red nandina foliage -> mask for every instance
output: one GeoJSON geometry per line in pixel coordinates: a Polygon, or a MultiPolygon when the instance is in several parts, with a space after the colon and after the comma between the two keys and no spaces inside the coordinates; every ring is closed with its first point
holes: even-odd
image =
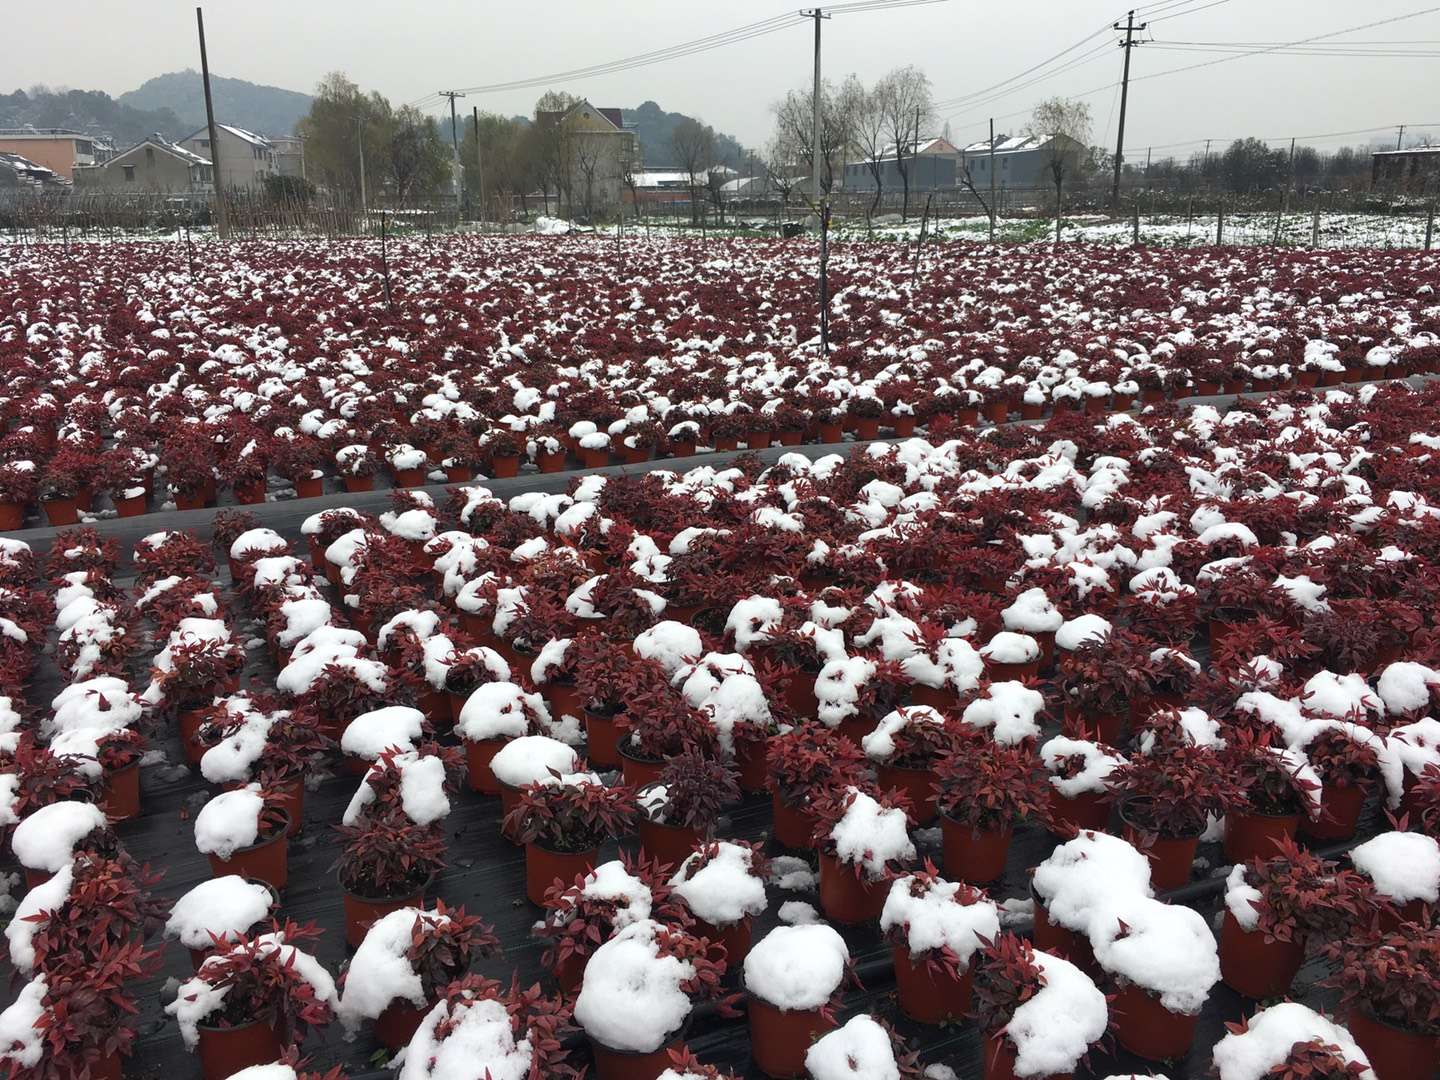
{"type": "Polygon", "coordinates": [[[629,691],[625,699],[625,711],[616,717],[616,725],[624,734],[621,748],[646,761],[669,761],[688,752],[713,757],[719,753],[718,734],[704,712],[690,705],[680,693],[661,680],[656,679],[629,691]]]}
{"type": "Polygon", "coordinates": [[[12,753],[4,756],[10,759],[6,763],[19,778],[13,797],[12,810],[19,820],[43,806],[73,798],[79,793],[90,791],[91,784],[80,771],[82,760],[69,755],[56,755],[37,741],[32,732],[22,732],[12,753]]]}
{"type": "Polygon", "coordinates": [[[984,830],[1002,828],[1022,819],[1048,820],[1051,786],[1043,765],[1031,747],[1023,743],[1009,746],[997,743],[987,735],[975,735],[967,738],[953,753],[939,761],[936,767],[938,805],[943,814],[972,828],[984,830]]]}
{"type": "Polygon", "coordinates": [[[300,925],[288,921],[276,927],[275,933],[256,937],[242,936],[231,949],[208,958],[198,975],[212,988],[227,990],[220,1006],[206,1018],[206,1023],[221,1026],[241,1026],[260,1018],[271,1017],[277,1030],[285,1032],[291,1045],[300,1046],[310,1030],[328,1024],[334,1015],[330,1005],[318,997],[313,986],[301,975],[287,951],[317,937],[320,931],[312,924],[300,925]]]}
{"type": "MultiPolygon", "coordinates": [[[[460,1018],[472,1002],[495,1001],[503,1005],[509,1017],[512,1042],[528,1041],[531,1053],[530,1080],[582,1080],[586,1069],[571,1065],[562,1039],[573,1030],[570,1008],[559,997],[551,998],[544,994],[538,984],[522,991],[514,981],[507,991],[498,982],[472,974],[457,980],[444,990],[446,1010],[433,1029],[437,1045],[456,1030],[460,1018]]],[[[477,1068],[486,1069],[486,1062],[477,1061],[477,1068]]]]}
{"type": "Polygon", "coordinates": [[[921,719],[915,719],[894,731],[891,736],[895,749],[887,760],[887,764],[906,769],[931,769],[939,760],[956,752],[966,741],[966,729],[953,718],[946,717],[939,723],[921,719]]]}
{"type": "Polygon", "coordinates": [[[342,852],[336,863],[342,885],[351,892],[364,897],[381,898],[399,898],[413,894],[445,865],[445,845],[443,833],[434,825],[418,825],[396,806],[376,800],[364,809],[355,824],[335,826],[342,839],[342,852]]]}
{"type": "Polygon", "coordinates": [[[1109,775],[1111,787],[1127,801],[1126,814],[1139,826],[1162,837],[1182,837],[1195,835],[1204,830],[1208,814],[1220,814],[1244,801],[1244,792],[1213,749],[1168,741],[1166,745],[1156,745],[1149,755],[1135,755],[1109,775]]]}
{"type": "MultiPolygon", "coordinates": [[[[1305,1043],[1296,1043],[1289,1051],[1284,1061],[1273,1066],[1264,1075],[1263,1080],[1357,1080],[1368,1075],[1373,1075],[1367,1066],[1347,1059],[1340,1047],[1317,1038],[1305,1043]]],[[[1239,1034],[1247,1030],[1243,1022],[1225,1025],[1231,1032],[1239,1034]]]]}
{"type": "Polygon", "coordinates": [[[785,803],[798,806],[805,805],[824,792],[860,783],[867,760],[854,743],[822,724],[812,721],[799,725],[771,739],[767,748],[767,787],[785,803]]]}
{"type": "Polygon", "coordinates": [[[1303,749],[1308,760],[1327,786],[1372,787],[1378,777],[1378,761],[1375,748],[1371,744],[1360,742],[1343,728],[1335,727],[1323,731],[1312,739],[1303,749]]]}
{"type": "MultiPolygon", "coordinates": [[[[28,917],[39,926],[32,937],[36,973],[48,974],[52,968],[77,962],[97,969],[107,958],[130,942],[143,942],[148,933],[154,930],[168,911],[171,901],[151,894],[161,876],[130,860],[118,860],[101,856],[82,855],[72,862],[72,885],[60,907],[28,917]]],[[[138,958],[147,971],[153,969],[160,958],[159,951],[145,953],[138,958]]]]}
{"type": "Polygon", "coordinates": [[[629,707],[632,700],[643,689],[669,686],[664,671],[652,662],[636,656],[628,642],[612,640],[597,633],[583,633],[575,639],[572,649],[576,654],[576,689],[589,707],[601,712],[615,712],[629,707]]]}
{"type": "Polygon", "coordinates": [[[1374,887],[1364,875],[1313,855],[1287,838],[1279,841],[1280,853],[1268,859],[1254,859],[1246,863],[1245,882],[1260,892],[1260,902],[1250,901],[1259,918],[1257,930],[1264,935],[1264,941],[1296,942],[1310,940],[1317,943],[1343,940],[1369,924],[1377,905],[1374,887]]]}
{"type": "Polygon", "coordinates": [[[157,682],[167,701],[179,709],[207,703],[224,692],[224,688],[243,668],[245,653],[239,643],[211,638],[184,640],[170,648],[172,665],[169,670],[152,669],[152,679],[157,682]]]}
{"type": "MultiPolygon", "coordinates": [[[[610,897],[598,895],[587,887],[593,875],[578,875],[570,885],[557,880],[546,892],[544,904],[547,914],[534,930],[535,935],[548,944],[541,961],[552,970],[557,970],[571,960],[587,958],[614,933],[618,919],[629,914],[628,896],[610,897]]],[[[662,922],[687,927],[693,923],[688,907],[674,897],[660,863],[630,856],[622,852],[621,861],[627,873],[641,882],[650,892],[650,917],[662,922]]]]}
{"type": "Polygon", "coordinates": [[[1378,1019],[1414,1031],[1440,1036],[1440,929],[1407,922],[1393,931],[1365,933],[1331,945],[1325,950],[1338,969],[1321,984],[1340,990],[1345,1007],[1368,1007],[1378,1019]]]}
{"type": "Polygon", "coordinates": [[[1300,812],[1308,803],[1308,793],[1318,789],[1318,784],[1300,774],[1303,758],[1291,765],[1271,747],[1271,735],[1267,732],[1257,736],[1244,729],[1237,728],[1232,731],[1230,742],[1220,753],[1221,764],[1236,781],[1250,810],[1261,813],[1280,814],[1300,812]]]}
{"type": "Polygon", "coordinates": [[[661,773],[659,784],[665,788],[664,802],[652,816],[668,825],[697,830],[707,836],[715,826],[724,808],[740,801],[740,791],[735,769],[723,760],[703,754],[692,747],[669,759],[661,773]]]}
{"type": "Polygon", "coordinates": [[[467,915],[463,908],[448,908],[443,901],[437,901],[434,912],[417,912],[405,957],[411,968],[419,977],[426,1000],[434,1000],[442,990],[467,970],[473,958],[492,956],[501,944],[491,928],[478,917],[467,915]]]}
{"type": "Polygon", "coordinates": [[[209,547],[191,533],[172,531],[164,534],[161,542],[153,545],[141,544],[136,546],[134,559],[140,584],[147,586],[162,578],[171,576],[209,578],[215,570],[215,561],[209,547]]]}
{"type": "Polygon", "coordinates": [[[1099,639],[1088,639],[1075,649],[1061,655],[1055,684],[1065,705],[1081,716],[1092,717],[1126,712],[1130,702],[1149,692],[1152,684],[1160,680],[1161,667],[1150,655],[1151,649],[1137,637],[1121,629],[1099,639]]]}
{"type": "Polygon", "coordinates": [[[972,995],[971,1014],[982,1032],[988,1034],[1000,1031],[1008,1025],[1017,1009],[1035,996],[1045,985],[1045,979],[1034,958],[1034,949],[1027,940],[1005,931],[977,950],[972,959],[972,995]]]}
{"type": "Polygon", "coordinates": [[[55,583],[65,574],[91,570],[99,570],[106,579],[113,575],[119,564],[120,554],[117,540],[112,537],[102,537],[93,527],[84,527],[60,532],[54,539],[45,563],[45,577],[55,583]]]}
{"type": "Polygon", "coordinates": [[[217,510],[212,521],[212,541],[217,551],[223,556],[228,556],[235,541],[242,535],[261,526],[260,518],[252,511],[226,508],[217,510]]]}
{"type": "Polygon", "coordinates": [[[633,788],[611,787],[588,782],[570,783],[532,784],[524,788],[519,803],[503,822],[504,832],[518,843],[534,843],[553,851],[580,852],[596,849],[607,840],[626,834],[631,830],[638,815],[638,806],[633,788]]]}

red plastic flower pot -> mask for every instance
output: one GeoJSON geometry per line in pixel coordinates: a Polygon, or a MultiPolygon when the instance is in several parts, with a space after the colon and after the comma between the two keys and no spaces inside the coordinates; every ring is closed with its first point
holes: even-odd
{"type": "Polygon", "coordinates": [[[1116,412],[1127,412],[1132,409],[1134,402],[1134,395],[1116,393],[1112,395],[1112,409],[1116,412]]]}
{"type": "Polygon", "coordinates": [[[892,414],[891,422],[896,438],[908,438],[914,435],[916,426],[916,417],[912,414],[892,414]]]}
{"type": "Polygon", "coordinates": [[[12,502],[0,502],[0,530],[7,531],[20,529],[23,524],[26,508],[23,504],[12,502]]]}
{"type": "Polygon", "coordinates": [[[738,781],[741,791],[746,794],[756,794],[765,791],[768,756],[768,739],[762,738],[738,738],[735,744],[734,762],[738,776],[738,781]]]}
{"type": "Polygon", "coordinates": [[[469,465],[443,466],[447,483],[455,484],[468,483],[473,479],[473,470],[469,465]]]}
{"type": "Polygon", "coordinates": [[[694,934],[722,944],[726,951],[726,959],[727,971],[739,971],[744,960],[751,948],[753,940],[753,920],[749,916],[736,922],[718,927],[699,919],[695,921],[694,934]]]}
{"type": "Polygon", "coordinates": [[[296,498],[312,498],[321,496],[324,492],[324,484],[323,477],[315,476],[298,478],[294,483],[296,498]]]}
{"type": "Polygon", "coordinates": [[[669,456],[675,458],[691,457],[696,454],[697,446],[693,439],[679,441],[673,440],[669,443],[668,452],[669,456]]]}
{"type": "Polygon", "coordinates": [[[1223,918],[1219,948],[1220,969],[1223,981],[1234,990],[1248,997],[1259,1000],[1282,997],[1288,994],[1292,982],[1304,960],[1305,948],[1303,941],[1266,941],[1261,931],[1244,931],[1228,908],[1223,918]]]}
{"type": "Polygon", "coordinates": [[[425,471],[421,468],[411,468],[407,469],[392,469],[392,474],[395,486],[403,488],[411,488],[421,486],[425,483],[425,471]]]}
{"type": "Polygon", "coordinates": [[[822,909],[829,920],[846,925],[857,925],[879,920],[890,888],[889,880],[870,881],[848,864],[842,863],[837,857],[821,852],[819,856],[819,896],[822,909]]]}
{"type": "Polygon", "coordinates": [[[746,433],[745,440],[748,449],[755,450],[768,448],[773,440],[773,433],[764,429],[756,429],[746,433]]]}
{"type": "Polygon", "coordinates": [[[1072,836],[1075,830],[1105,831],[1110,821],[1112,797],[1109,792],[1087,792],[1071,797],[1063,796],[1052,786],[1050,793],[1051,820],[1047,828],[1055,836],[1065,838],[1072,836]]]}
{"type": "Polygon", "coordinates": [[[894,945],[892,951],[899,1006],[906,1016],[920,1023],[935,1024],[964,1018],[969,1011],[971,996],[971,976],[968,969],[958,978],[939,962],[929,963],[923,956],[917,961],[904,945],[894,945]]]}
{"type": "Polygon", "coordinates": [[[816,717],[818,710],[818,700],[815,693],[815,675],[805,671],[797,671],[785,687],[784,696],[786,704],[797,721],[816,717]]]}
{"type": "Polygon", "coordinates": [[[1267,859],[1276,855],[1281,841],[1295,838],[1301,816],[1297,814],[1276,814],[1240,813],[1232,811],[1226,814],[1225,825],[1224,850],[1227,861],[1233,864],[1244,862],[1256,857],[1267,859]]]}
{"type": "Polygon", "coordinates": [[[987,677],[993,682],[1006,681],[1021,681],[1033,679],[1037,675],[1040,663],[1038,659],[1024,663],[1003,663],[986,660],[985,665],[987,677]]]}
{"type": "Polygon", "coordinates": [[[552,714],[557,717],[568,715],[581,718],[585,712],[583,703],[573,680],[554,680],[541,684],[537,688],[546,702],[552,714]]]}
{"type": "Polygon", "coordinates": [[[1325,841],[1346,841],[1355,835],[1367,795],[1366,789],[1358,786],[1325,784],[1321,793],[1322,808],[1319,818],[1315,820],[1305,819],[1301,821],[1299,829],[1301,835],[1308,838],[1325,841]]]}
{"type": "Polygon", "coordinates": [[[174,500],[177,510],[186,511],[203,509],[206,504],[206,496],[204,492],[196,492],[187,494],[174,494],[174,500]]]}
{"type": "Polygon", "coordinates": [[[671,1050],[679,1050],[684,1044],[683,1033],[673,1037],[658,1049],[648,1053],[615,1050],[593,1038],[589,1039],[597,1080],[654,1080],[671,1067],[671,1050]]]}
{"type": "Polygon", "coordinates": [[[341,883],[346,943],[352,948],[360,946],[372,924],[390,913],[409,907],[423,907],[426,894],[433,884],[435,875],[432,873],[423,885],[411,893],[395,898],[367,897],[347,889],[341,883]]]}
{"type": "Polygon", "coordinates": [[[1099,415],[1105,413],[1109,407],[1109,402],[1108,397],[1096,396],[1087,396],[1085,399],[1085,413],[1089,415],[1099,415]]]}
{"type": "Polygon", "coordinates": [[[147,512],[148,497],[144,494],[128,498],[115,498],[113,502],[119,518],[130,518],[143,515],[147,512]]]}
{"type": "Polygon", "coordinates": [[[68,526],[78,524],[78,506],[75,498],[47,499],[41,504],[48,522],[53,527],[68,526]]]}
{"type": "Polygon", "coordinates": [[[717,452],[732,452],[738,450],[739,436],[719,436],[714,438],[713,443],[713,449],[717,452]]]}
{"type": "Polygon", "coordinates": [[[126,820],[140,815],[141,804],[139,760],[117,770],[104,770],[102,788],[97,801],[104,814],[112,821],[126,820]]]}
{"type": "Polygon", "coordinates": [[[907,768],[883,763],[876,766],[879,785],[882,790],[897,789],[908,798],[914,819],[919,826],[930,825],[938,815],[933,787],[935,775],[932,769],[907,768]]]}
{"type": "Polygon", "coordinates": [[[289,823],[287,814],[286,824],[271,837],[248,847],[235,851],[227,861],[213,854],[208,855],[213,876],[220,877],[232,874],[237,874],[267,883],[277,890],[284,890],[288,879],[288,833],[289,823]]]}
{"type": "Polygon", "coordinates": [[[1036,403],[1024,402],[1021,406],[1020,416],[1024,420],[1037,420],[1043,418],[1046,407],[1044,403],[1036,403]]]}
{"type": "Polygon", "coordinates": [[[976,829],[941,812],[943,865],[947,877],[975,884],[992,882],[1003,876],[1013,833],[1013,825],[992,829],[976,829]]]}
{"type": "Polygon", "coordinates": [[[836,1026],[835,1022],[826,1018],[817,1010],[783,1010],[750,993],[747,1003],[747,1015],[752,1059],[764,1074],[777,1080],[791,1080],[805,1075],[805,1057],[812,1043],[836,1026]]]}
{"type": "Polygon", "coordinates": [[[44,884],[53,877],[53,871],[38,870],[23,866],[25,882],[27,890],[32,890],[37,887],[44,884]]]}
{"type": "Polygon", "coordinates": [[[818,425],[818,439],[821,444],[835,444],[843,441],[843,426],[837,422],[823,422],[818,425]]]}
{"type": "Polygon", "coordinates": [[[942,711],[956,708],[958,704],[958,695],[948,687],[937,688],[917,683],[912,685],[909,691],[909,701],[911,705],[926,706],[942,711]]]}
{"type": "Polygon", "coordinates": [[[611,769],[621,765],[621,758],[619,749],[620,733],[616,725],[614,716],[608,716],[586,709],[584,714],[587,739],[587,758],[593,766],[604,769],[611,769]]]}
{"type": "Polygon", "coordinates": [[[554,851],[534,842],[525,844],[526,858],[526,894],[531,903],[542,907],[546,892],[557,879],[569,884],[578,876],[590,873],[594,869],[599,848],[578,852],[564,852],[554,851]]]}
{"type": "Polygon", "coordinates": [[[343,487],[347,493],[359,493],[373,491],[375,482],[373,475],[365,476],[347,476],[342,477],[343,487]]]}
{"type": "Polygon", "coordinates": [[[598,468],[608,466],[610,457],[609,448],[603,447],[601,448],[581,448],[580,455],[583,467],[588,468],[598,468]]]}
{"type": "Polygon", "coordinates": [[[1110,1001],[1110,1017],[1117,1042],[1132,1053],[1151,1061],[1177,1060],[1184,1057],[1192,1046],[1199,1017],[1172,1012],[1164,1007],[1157,997],[1141,987],[1131,984],[1119,990],[1110,1001]]]}
{"type": "Polygon", "coordinates": [[[266,485],[263,480],[250,483],[235,485],[233,489],[237,502],[244,505],[252,505],[264,503],[266,493],[266,485]]]}
{"type": "Polygon", "coordinates": [[[791,447],[801,445],[804,440],[804,431],[797,429],[787,429],[779,431],[778,440],[781,446],[791,447]]]}
{"type": "Polygon", "coordinates": [[[870,716],[861,715],[853,716],[841,721],[835,729],[838,734],[850,740],[857,748],[861,746],[863,738],[872,732],[878,722],[870,716]]]}
{"type": "MultiPolygon", "coordinates": [[[[303,826],[303,814],[305,790],[303,779],[298,778],[293,780],[271,785],[271,791],[276,797],[277,802],[287,815],[286,837],[296,836],[303,826]]],[[[224,784],[223,789],[229,791],[245,787],[246,783],[237,781],[224,784]]],[[[368,771],[370,762],[365,762],[365,767],[361,771],[361,775],[368,771]]]]}
{"type": "Polygon", "coordinates": [[[501,814],[502,828],[504,821],[519,804],[523,793],[521,789],[499,780],[498,784],[501,801],[501,814]]]}
{"type": "Polygon", "coordinates": [[[879,417],[862,417],[855,420],[855,432],[858,440],[869,440],[876,439],[879,434],[879,417]]]}
{"type": "Polygon", "coordinates": [[[513,478],[519,475],[520,459],[519,455],[497,455],[491,458],[490,467],[490,477],[495,478],[513,478]]]}
{"type": "Polygon", "coordinates": [[[1199,841],[1199,833],[1183,837],[1158,837],[1134,819],[1133,809],[1129,803],[1121,803],[1120,814],[1123,824],[1122,834],[1123,838],[1146,853],[1151,866],[1151,882],[1156,891],[1161,892],[1181,887],[1189,882],[1199,841]]]}
{"type": "Polygon", "coordinates": [[[648,856],[675,869],[689,856],[702,841],[698,830],[654,822],[643,816],[638,823],[638,833],[642,849],[648,856]]]}
{"type": "Polygon", "coordinates": [[[812,846],[812,835],[816,822],[814,815],[804,808],[794,806],[782,800],[778,794],[772,794],[774,837],[782,846],[794,850],[809,850],[812,846]]]}
{"type": "Polygon", "coordinates": [[[659,781],[666,765],[664,760],[648,760],[635,756],[622,741],[617,749],[622,760],[622,771],[624,783],[629,786],[639,788],[659,781]]]}
{"type": "Polygon", "coordinates": [[[1377,1080],[1429,1080],[1440,1063],[1440,1038],[1402,1027],[1376,1017],[1368,1007],[1359,1007],[1349,1013],[1347,1025],[1354,1040],[1366,1054],[1377,1080]]]}
{"type": "Polygon", "coordinates": [[[407,1046],[433,1006],[416,1007],[409,1001],[392,1000],[374,1021],[373,1029],[376,1040],[393,1051],[407,1046]]]}
{"type": "Polygon", "coordinates": [[[1220,390],[1220,384],[1218,381],[1204,380],[1195,380],[1193,387],[1193,394],[1197,396],[1213,396],[1218,394],[1220,390]]]}
{"type": "Polygon", "coordinates": [[[275,1030],[273,1021],[266,1019],[231,1027],[214,1027],[203,1024],[198,1025],[199,1040],[197,1050],[205,1080],[222,1080],[247,1067],[273,1063],[284,1049],[284,1042],[275,1030]]]}
{"type": "Polygon", "coordinates": [[[500,783],[497,779],[491,767],[491,762],[494,757],[506,744],[507,740],[500,738],[492,738],[476,741],[462,740],[466,756],[469,786],[473,791],[487,795],[498,795],[501,791],[500,783]]]}
{"type": "Polygon", "coordinates": [[[1051,920],[1046,906],[1038,894],[1031,889],[1034,913],[1032,937],[1035,948],[1061,957],[1068,960],[1094,979],[1100,976],[1101,971],[1087,936],[1069,929],[1051,920]]]}
{"type": "Polygon", "coordinates": [[[985,404],[982,409],[982,415],[993,424],[1003,423],[1007,420],[1009,412],[1009,401],[998,401],[985,404]]]}

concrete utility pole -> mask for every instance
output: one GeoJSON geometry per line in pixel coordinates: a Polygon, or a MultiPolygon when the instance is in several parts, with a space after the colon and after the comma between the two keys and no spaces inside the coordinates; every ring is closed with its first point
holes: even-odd
{"type": "Polygon", "coordinates": [[[359,158],[360,206],[362,212],[368,209],[366,186],[365,161],[363,137],[364,118],[363,114],[356,117],[359,158]]]}
{"type": "Polygon", "coordinates": [[[215,224],[217,235],[223,239],[229,236],[228,210],[221,175],[221,165],[218,135],[212,100],[202,9],[197,6],[196,13],[202,71],[202,78],[206,110],[212,170],[212,182],[215,193],[215,224]]]}
{"type": "Polygon", "coordinates": [[[1134,34],[1147,28],[1148,24],[1136,25],[1134,21],[1135,12],[1132,8],[1127,14],[1127,20],[1124,28],[1117,22],[1111,27],[1116,30],[1125,29],[1125,41],[1118,43],[1124,50],[1124,59],[1117,140],[1111,198],[1112,206],[1118,206],[1119,191],[1123,162],[1125,122],[1127,108],[1131,53],[1132,48],[1144,42],[1135,41],[1134,34]]]}
{"type": "Polygon", "coordinates": [[[439,91],[438,95],[449,99],[450,104],[452,135],[452,145],[454,161],[452,178],[458,214],[461,203],[461,167],[458,142],[458,134],[455,102],[457,98],[463,98],[467,94],[450,91],[439,91]]]}
{"type": "Polygon", "coordinates": [[[812,108],[812,197],[818,215],[822,197],[821,170],[822,165],[821,132],[822,71],[821,62],[821,20],[831,18],[818,7],[813,9],[801,11],[800,15],[814,19],[814,58],[812,108]]]}
{"type": "Polygon", "coordinates": [[[480,205],[479,210],[479,220],[484,224],[486,212],[485,185],[483,167],[483,160],[480,139],[480,131],[478,113],[478,107],[472,107],[472,117],[474,125],[476,144],[476,163],[480,205]]]}
{"type": "Polygon", "coordinates": [[[1398,128],[1396,151],[1403,149],[1403,137],[1406,125],[1401,124],[1398,128]]]}
{"type": "Polygon", "coordinates": [[[990,218],[989,241],[992,245],[995,241],[995,232],[998,209],[996,205],[995,144],[995,134],[993,117],[989,122],[989,129],[990,135],[988,153],[988,168],[990,183],[990,218]]]}

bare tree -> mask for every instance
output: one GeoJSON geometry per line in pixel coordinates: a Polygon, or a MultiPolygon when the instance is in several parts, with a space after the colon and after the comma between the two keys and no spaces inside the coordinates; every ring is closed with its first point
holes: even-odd
{"type": "Polygon", "coordinates": [[[1063,187],[1067,177],[1076,178],[1089,158],[1087,147],[1090,137],[1092,122],[1089,104],[1079,100],[1056,97],[1042,102],[1035,107],[1024,129],[1026,134],[1045,140],[1048,168],[1055,186],[1056,204],[1056,243],[1060,240],[1063,215],[1063,187]]]}
{"type": "Polygon", "coordinates": [[[856,102],[853,121],[853,140],[856,149],[865,162],[868,171],[874,182],[875,190],[869,213],[872,217],[881,204],[883,193],[884,165],[887,142],[886,133],[886,112],[882,87],[878,85],[869,91],[862,91],[856,102]]]}
{"type": "Polygon", "coordinates": [[[564,122],[564,115],[579,99],[565,92],[548,91],[537,100],[534,111],[535,143],[535,158],[547,215],[549,211],[548,200],[552,186],[556,193],[557,211],[562,194],[570,203],[569,192],[575,146],[568,127],[564,122]]]}
{"type": "Polygon", "coordinates": [[[890,71],[877,86],[883,102],[885,136],[893,144],[896,163],[903,187],[902,220],[907,220],[913,161],[919,149],[920,133],[924,126],[933,122],[933,99],[928,76],[920,69],[912,65],[890,71]]]}
{"type": "Polygon", "coordinates": [[[780,197],[782,210],[787,209],[797,176],[794,159],[789,156],[789,150],[781,138],[777,135],[765,146],[762,164],[768,186],[780,197]]]}
{"type": "MultiPolygon", "coordinates": [[[[853,97],[843,86],[839,93],[829,82],[822,82],[821,94],[820,148],[822,161],[821,188],[827,194],[835,188],[837,166],[843,165],[844,154],[851,144],[853,97]]],[[[807,170],[813,154],[813,91],[793,90],[773,106],[776,120],[776,138],[784,149],[785,156],[793,161],[805,163],[807,170]]]]}
{"type": "Polygon", "coordinates": [[[573,157],[574,164],[583,188],[583,210],[586,223],[593,223],[595,212],[595,188],[597,176],[604,156],[604,149],[600,139],[586,137],[581,135],[574,138],[573,157]]]}
{"type": "Polygon", "coordinates": [[[698,193],[702,183],[702,178],[706,177],[715,160],[715,133],[709,126],[687,117],[676,125],[672,133],[671,142],[678,161],[687,175],[693,225],[699,223],[700,202],[698,193]]]}

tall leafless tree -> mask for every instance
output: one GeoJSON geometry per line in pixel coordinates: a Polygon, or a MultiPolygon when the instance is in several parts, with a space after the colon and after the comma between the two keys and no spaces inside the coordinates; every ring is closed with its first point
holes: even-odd
{"type": "MultiPolygon", "coordinates": [[[[849,85],[838,90],[829,82],[822,82],[821,94],[820,148],[822,161],[821,188],[827,194],[835,188],[837,168],[842,166],[845,153],[851,144],[853,95],[845,92],[849,85]]],[[[776,136],[787,158],[809,171],[813,145],[813,91],[808,90],[793,90],[773,106],[776,122],[776,136]]]]}
{"type": "Polygon", "coordinates": [[[677,160],[687,175],[692,219],[692,224],[698,224],[700,209],[699,192],[715,160],[715,133],[709,126],[687,117],[676,125],[672,133],[671,141],[677,160]]]}
{"type": "Polygon", "coordinates": [[[885,104],[881,87],[877,87],[862,91],[856,103],[852,136],[855,149],[864,162],[874,184],[875,190],[869,213],[873,217],[883,198],[883,190],[885,153],[887,145],[885,104]]]}
{"type": "Polygon", "coordinates": [[[912,65],[890,71],[876,87],[883,100],[885,137],[893,144],[896,164],[903,186],[902,220],[907,220],[914,158],[919,149],[920,133],[926,125],[933,123],[933,98],[928,77],[922,70],[912,65]]]}
{"type": "Polygon", "coordinates": [[[1063,215],[1063,189],[1066,178],[1075,178],[1089,158],[1087,147],[1091,132],[1092,122],[1089,104],[1080,100],[1055,97],[1043,101],[1034,108],[1025,128],[1026,134],[1046,140],[1047,164],[1055,188],[1056,206],[1056,243],[1060,239],[1063,215]]]}

